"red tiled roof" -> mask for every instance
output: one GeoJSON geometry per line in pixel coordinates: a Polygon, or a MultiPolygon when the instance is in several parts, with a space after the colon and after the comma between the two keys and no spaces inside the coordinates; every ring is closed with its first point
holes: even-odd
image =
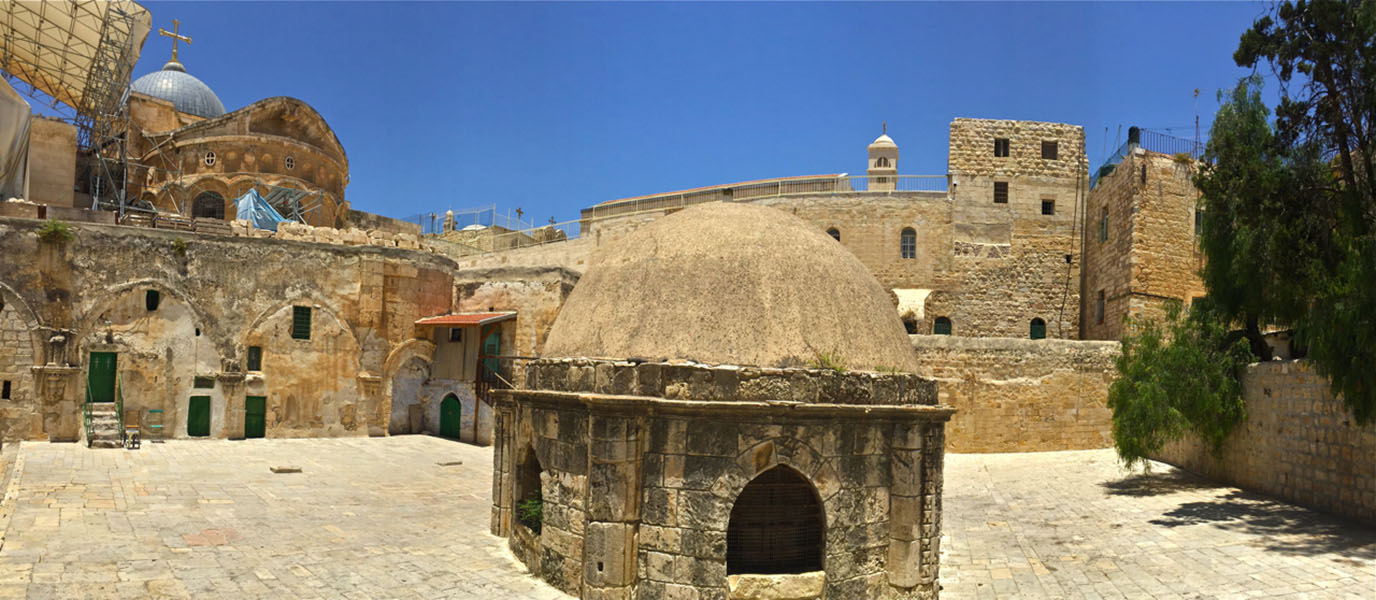
{"type": "Polygon", "coordinates": [[[461,313],[433,316],[420,319],[415,322],[416,325],[425,326],[478,326],[501,321],[516,317],[516,311],[506,311],[502,312],[489,312],[461,313]]]}

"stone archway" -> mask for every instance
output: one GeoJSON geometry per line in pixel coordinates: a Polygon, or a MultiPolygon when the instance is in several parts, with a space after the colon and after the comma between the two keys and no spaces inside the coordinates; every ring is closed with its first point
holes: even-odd
{"type": "Polygon", "coordinates": [[[727,574],[794,574],[822,570],[825,553],[825,514],[817,491],[805,475],[786,465],[777,465],[759,474],[745,486],[732,505],[727,532],[727,574]]]}
{"type": "Polygon", "coordinates": [[[0,283],[0,338],[6,341],[0,345],[0,443],[42,438],[42,402],[33,374],[33,368],[43,361],[43,344],[37,316],[27,303],[10,286],[0,283]]]}

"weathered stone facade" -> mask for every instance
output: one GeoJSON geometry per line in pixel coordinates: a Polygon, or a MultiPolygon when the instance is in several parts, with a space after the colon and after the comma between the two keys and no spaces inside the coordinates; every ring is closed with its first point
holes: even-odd
{"type": "MultiPolygon", "coordinates": [[[[825,514],[822,598],[936,598],[943,423],[953,411],[937,404],[935,383],[912,375],[864,373],[563,359],[545,359],[528,366],[527,389],[509,392],[498,405],[494,474],[492,532],[510,538],[513,552],[538,575],[566,592],[585,598],[730,598],[746,573],[728,582],[728,538],[733,504],[752,479],[782,464],[814,484],[825,514]],[[522,499],[521,470],[531,456],[538,465],[544,515],[539,535],[514,517],[514,505],[522,499]]],[[[774,578],[813,577],[802,573],[774,578]]]]}
{"type": "Polygon", "coordinates": [[[1196,239],[1196,206],[1199,195],[1190,180],[1194,173],[1194,162],[1138,148],[1129,154],[1112,172],[1102,177],[1089,195],[1084,234],[1084,256],[1085,270],[1081,311],[1082,339],[1105,340],[1121,339],[1126,317],[1161,318],[1166,302],[1179,301],[1185,306],[1206,292],[1198,274],[1204,260],[1196,239]]]}
{"type": "Polygon", "coordinates": [[[1216,479],[1306,506],[1376,524],[1376,475],[1371,458],[1376,457],[1376,425],[1358,426],[1345,406],[1332,395],[1326,379],[1316,374],[1310,365],[1302,361],[1269,361],[1250,366],[1243,378],[1247,419],[1228,436],[1221,455],[1216,458],[1198,439],[1188,438],[1167,445],[1155,459],[1216,479]]]}
{"type": "Polygon", "coordinates": [[[454,295],[454,263],[434,253],[371,245],[351,246],[224,235],[200,235],[112,225],[71,225],[73,239],[64,243],[40,241],[38,220],[0,218],[0,244],[7,258],[0,265],[0,382],[9,381],[9,398],[0,399],[0,413],[4,418],[0,441],[28,439],[73,440],[83,437],[81,408],[91,352],[114,352],[124,407],[146,419],[148,409],[163,409],[166,436],[187,437],[189,397],[210,397],[209,437],[244,437],[245,397],[266,397],[265,436],[385,435],[395,423],[398,433],[411,431],[408,405],[422,404],[426,413],[418,430],[438,433],[438,399],[452,393],[463,403],[474,441],[489,439],[491,409],[476,405],[472,369],[451,373],[431,365],[447,340],[422,338],[414,322],[423,317],[451,312],[454,295]],[[308,313],[305,335],[296,330],[298,309],[308,313]],[[393,421],[406,415],[406,428],[393,421]]]}
{"type": "Polygon", "coordinates": [[[952,452],[1029,452],[1104,448],[1112,446],[1111,429],[1112,412],[1106,405],[1108,389],[1116,377],[1114,362],[1119,354],[1119,343],[1044,339],[968,338],[952,336],[915,335],[910,337],[919,362],[918,374],[939,382],[940,402],[957,410],[946,429],[947,449],[952,452]]]}

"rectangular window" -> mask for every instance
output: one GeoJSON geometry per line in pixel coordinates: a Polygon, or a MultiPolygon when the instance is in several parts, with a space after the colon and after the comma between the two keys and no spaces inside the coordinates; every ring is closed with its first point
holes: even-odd
{"type": "Polygon", "coordinates": [[[1043,199],[1041,205],[1041,215],[1055,215],[1055,203],[1054,199],[1043,199]]]}
{"type": "Polygon", "coordinates": [[[1202,235],[1202,231],[1204,216],[1203,210],[1196,209],[1194,216],[1194,235],[1197,237],[1202,235]]]}
{"type": "Polygon", "coordinates": [[[1107,241],[1108,237],[1108,208],[1104,207],[1101,211],[1101,216],[1099,224],[1099,240],[1101,243],[1107,241]]]}
{"type": "Polygon", "coordinates": [[[193,387],[199,389],[213,389],[215,380],[214,377],[208,376],[195,376],[193,382],[193,387]]]}
{"type": "Polygon", "coordinates": [[[155,311],[158,307],[160,303],[160,292],[157,290],[147,290],[145,297],[145,306],[148,311],[155,311]]]}
{"type": "Polygon", "coordinates": [[[11,399],[11,381],[5,380],[0,386],[0,399],[11,399]]]}
{"type": "Polygon", "coordinates": [[[994,185],[993,199],[994,203],[1001,203],[1005,204],[1008,203],[1008,182],[995,182],[994,185]]]}
{"type": "Polygon", "coordinates": [[[455,327],[449,329],[449,342],[462,342],[462,328],[455,327]]]}
{"type": "Polygon", "coordinates": [[[994,157],[1008,157],[1010,154],[1010,140],[1007,138],[994,138],[994,157]]]}
{"type": "Polygon", "coordinates": [[[1097,324],[1103,324],[1105,319],[1105,304],[1106,300],[1105,295],[1105,291],[1100,290],[1097,297],[1096,312],[1097,324]]]}
{"type": "Polygon", "coordinates": [[[1041,146],[1042,150],[1042,158],[1054,160],[1058,158],[1058,141],[1043,141],[1041,146]]]}
{"type": "Polygon", "coordinates": [[[306,340],[310,339],[311,327],[311,307],[303,306],[293,306],[293,317],[291,335],[292,338],[306,340]]]}
{"type": "Polygon", "coordinates": [[[261,371],[262,357],[262,348],[259,346],[250,346],[247,350],[247,360],[246,371],[261,371]]]}

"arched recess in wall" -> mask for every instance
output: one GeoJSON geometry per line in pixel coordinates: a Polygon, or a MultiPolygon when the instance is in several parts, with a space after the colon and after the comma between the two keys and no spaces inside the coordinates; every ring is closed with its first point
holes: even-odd
{"type": "Polygon", "coordinates": [[[1029,335],[1030,339],[1037,340],[1046,338],[1046,324],[1044,320],[1040,318],[1035,318],[1031,320],[1029,327],[1029,335]]]}
{"type": "Polygon", "coordinates": [[[841,233],[837,227],[832,227],[827,229],[826,233],[836,241],[839,242],[841,241],[841,233]]]}
{"type": "Polygon", "coordinates": [[[541,532],[543,500],[541,478],[544,469],[533,446],[526,446],[521,453],[515,471],[515,487],[513,491],[513,523],[523,525],[537,535],[541,532]]]}
{"type": "Polygon", "coordinates": [[[166,281],[148,278],[136,280],[108,287],[103,292],[95,292],[96,298],[84,312],[78,323],[76,339],[81,340],[95,332],[102,326],[108,311],[127,294],[134,293],[140,294],[140,304],[143,304],[142,295],[149,290],[155,290],[165,299],[169,297],[184,303],[194,316],[195,327],[201,330],[201,336],[208,340],[216,340],[206,328],[207,319],[189,293],[180,287],[166,281]]]}
{"type": "Polygon", "coordinates": [[[423,406],[423,399],[420,395],[424,379],[428,379],[435,349],[434,343],[421,339],[412,339],[404,342],[391,351],[383,364],[382,399],[379,405],[378,423],[386,422],[389,434],[418,433],[424,425],[412,421],[423,421],[423,416],[413,419],[412,412],[423,406]]]}
{"type": "Polygon", "coordinates": [[[952,321],[947,317],[936,317],[933,323],[933,329],[932,333],[935,335],[953,335],[953,328],[952,321]]]}
{"type": "Polygon", "coordinates": [[[208,191],[203,192],[196,196],[193,206],[192,216],[196,218],[202,218],[224,220],[226,211],[226,201],[224,197],[218,193],[208,191]]]}
{"type": "MultiPolygon", "coordinates": [[[[8,312],[16,320],[15,327],[22,327],[27,336],[28,342],[28,354],[33,364],[41,364],[45,360],[43,344],[43,335],[39,330],[40,322],[37,314],[23,298],[11,287],[4,283],[0,283],[0,318],[5,318],[8,312]]],[[[4,321],[0,321],[0,326],[5,325],[4,321]]]]}
{"type": "Polygon", "coordinates": [[[379,415],[391,409],[382,399],[382,394],[367,395],[360,377],[367,374],[361,367],[362,347],[349,322],[313,293],[306,293],[264,311],[245,328],[236,345],[242,356],[251,345],[261,348],[261,373],[245,381],[247,394],[267,397],[267,436],[313,436],[354,435],[383,427],[379,415]],[[297,307],[308,308],[303,337],[297,337],[297,307]]]}
{"type": "Polygon", "coordinates": [[[817,490],[802,473],[782,463],[762,472],[749,482],[736,498],[731,510],[727,533],[727,573],[783,574],[821,571],[825,547],[825,513],[817,490]]]}

